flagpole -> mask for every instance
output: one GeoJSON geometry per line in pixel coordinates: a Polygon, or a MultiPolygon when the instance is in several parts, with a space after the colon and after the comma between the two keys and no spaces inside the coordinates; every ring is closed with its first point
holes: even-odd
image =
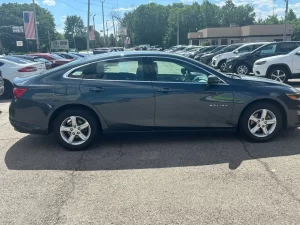
{"type": "Polygon", "coordinates": [[[36,38],[37,52],[40,52],[40,46],[39,42],[38,29],[37,24],[38,24],[36,16],[36,15],[35,0],[33,0],[33,4],[34,16],[35,30],[36,34],[36,38]]]}

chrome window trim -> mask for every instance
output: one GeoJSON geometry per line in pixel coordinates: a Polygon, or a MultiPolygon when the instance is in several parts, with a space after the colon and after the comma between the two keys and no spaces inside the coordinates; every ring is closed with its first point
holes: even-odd
{"type": "MultiPolygon", "coordinates": [[[[197,82],[178,82],[158,81],[149,81],[129,80],[117,80],[97,79],[92,79],[76,78],[68,77],[69,74],[75,70],[80,68],[91,64],[94,63],[104,62],[109,61],[121,59],[126,59],[139,58],[136,56],[129,56],[127,57],[122,57],[110,59],[98,60],[81,65],[76,67],[69,70],[63,74],[63,78],[67,79],[71,79],[90,80],[101,80],[101,82],[105,81],[128,82],[142,82],[169,83],[187,83],[185,84],[191,83],[195,84],[197,82]]],[[[191,63],[180,59],[168,57],[169,56],[140,56],[138,57],[151,58],[156,58],[176,60],[181,62],[189,64],[199,69],[204,71],[210,75],[215,75],[213,74],[203,68],[191,63]]],[[[227,83],[222,79],[218,76],[218,78],[224,83],[216,84],[217,85],[230,85],[227,83]]],[[[202,83],[197,83],[200,84],[202,83]]]]}

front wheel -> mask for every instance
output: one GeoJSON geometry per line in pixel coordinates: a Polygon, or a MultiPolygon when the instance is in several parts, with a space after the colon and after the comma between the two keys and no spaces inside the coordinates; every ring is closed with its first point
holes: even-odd
{"type": "Polygon", "coordinates": [[[275,105],[264,102],[260,102],[262,103],[257,103],[248,107],[243,114],[240,120],[240,130],[249,138],[256,141],[266,141],[271,139],[277,135],[282,128],[283,122],[282,115],[279,109],[275,105]]]}
{"type": "Polygon", "coordinates": [[[218,68],[219,68],[221,72],[225,72],[226,70],[226,61],[224,60],[220,62],[218,68]]]}
{"type": "Polygon", "coordinates": [[[235,71],[237,74],[248,75],[250,71],[249,67],[245,64],[241,64],[236,67],[236,71],[235,71]]]}
{"type": "Polygon", "coordinates": [[[284,67],[276,67],[272,69],[268,72],[268,78],[279,82],[282,83],[286,83],[288,81],[289,75],[289,71],[284,67]]]}
{"type": "Polygon", "coordinates": [[[92,144],[99,132],[99,124],[96,119],[92,114],[85,110],[77,109],[72,110],[68,110],[64,111],[57,116],[54,121],[53,127],[54,135],[58,143],[63,147],[69,150],[75,151],[78,150],[83,150],[87,148],[92,144]]]}

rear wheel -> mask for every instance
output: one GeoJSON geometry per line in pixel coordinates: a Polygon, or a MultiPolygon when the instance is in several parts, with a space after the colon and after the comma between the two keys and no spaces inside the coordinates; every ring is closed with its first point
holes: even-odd
{"type": "Polygon", "coordinates": [[[13,96],[13,86],[11,82],[7,80],[4,80],[4,91],[3,96],[6,98],[12,98],[13,96]]]}
{"type": "Polygon", "coordinates": [[[240,120],[239,126],[241,131],[249,138],[256,141],[266,141],[271,139],[277,135],[282,128],[283,122],[282,115],[279,109],[275,105],[265,102],[259,102],[248,107],[243,114],[240,120]]]}
{"type": "Polygon", "coordinates": [[[59,144],[65,148],[72,151],[83,150],[89,147],[94,141],[99,133],[99,124],[96,118],[92,114],[85,110],[77,109],[72,110],[68,110],[64,111],[57,116],[54,121],[53,127],[53,131],[56,139],[59,144]]]}
{"type": "Polygon", "coordinates": [[[270,70],[269,70],[268,74],[268,78],[279,82],[283,83],[287,82],[290,74],[288,70],[284,67],[278,66],[280,67],[275,67],[270,70]]]}

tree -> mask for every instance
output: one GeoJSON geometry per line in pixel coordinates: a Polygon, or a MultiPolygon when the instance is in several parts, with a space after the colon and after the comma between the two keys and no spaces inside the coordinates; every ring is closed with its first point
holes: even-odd
{"type": "Polygon", "coordinates": [[[65,36],[69,36],[67,35],[71,34],[75,36],[80,36],[84,34],[84,24],[82,18],[78,16],[74,15],[75,16],[67,16],[66,20],[65,21],[65,29],[64,27],[65,32],[65,36]]]}
{"type": "MultiPolygon", "coordinates": [[[[49,47],[48,34],[48,30],[51,41],[55,39],[55,27],[54,18],[52,14],[48,10],[43,8],[36,4],[35,6],[36,8],[37,21],[39,22],[38,26],[38,30],[40,43],[40,47],[41,51],[46,51],[49,47]]],[[[33,4],[27,4],[7,3],[9,4],[3,3],[5,4],[0,5],[0,16],[1,14],[0,26],[24,26],[23,17],[23,11],[33,11],[33,4]]],[[[10,27],[2,29],[0,29],[0,33],[2,44],[5,47],[6,51],[14,51],[19,52],[36,51],[36,41],[25,40],[24,33],[19,34],[13,33],[10,27]],[[16,47],[16,41],[24,41],[24,47],[16,47]]]]}
{"type": "Polygon", "coordinates": [[[280,22],[277,15],[270,15],[265,19],[264,24],[279,24],[280,22]]]}
{"type": "Polygon", "coordinates": [[[116,47],[116,40],[113,34],[110,34],[109,39],[109,46],[112,47],[116,47]]]}
{"type": "Polygon", "coordinates": [[[289,11],[287,17],[287,21],[293,22],[291,21],[297,20],[297,17],[293,10],[294,9],[289,9],[289,11]]]}

